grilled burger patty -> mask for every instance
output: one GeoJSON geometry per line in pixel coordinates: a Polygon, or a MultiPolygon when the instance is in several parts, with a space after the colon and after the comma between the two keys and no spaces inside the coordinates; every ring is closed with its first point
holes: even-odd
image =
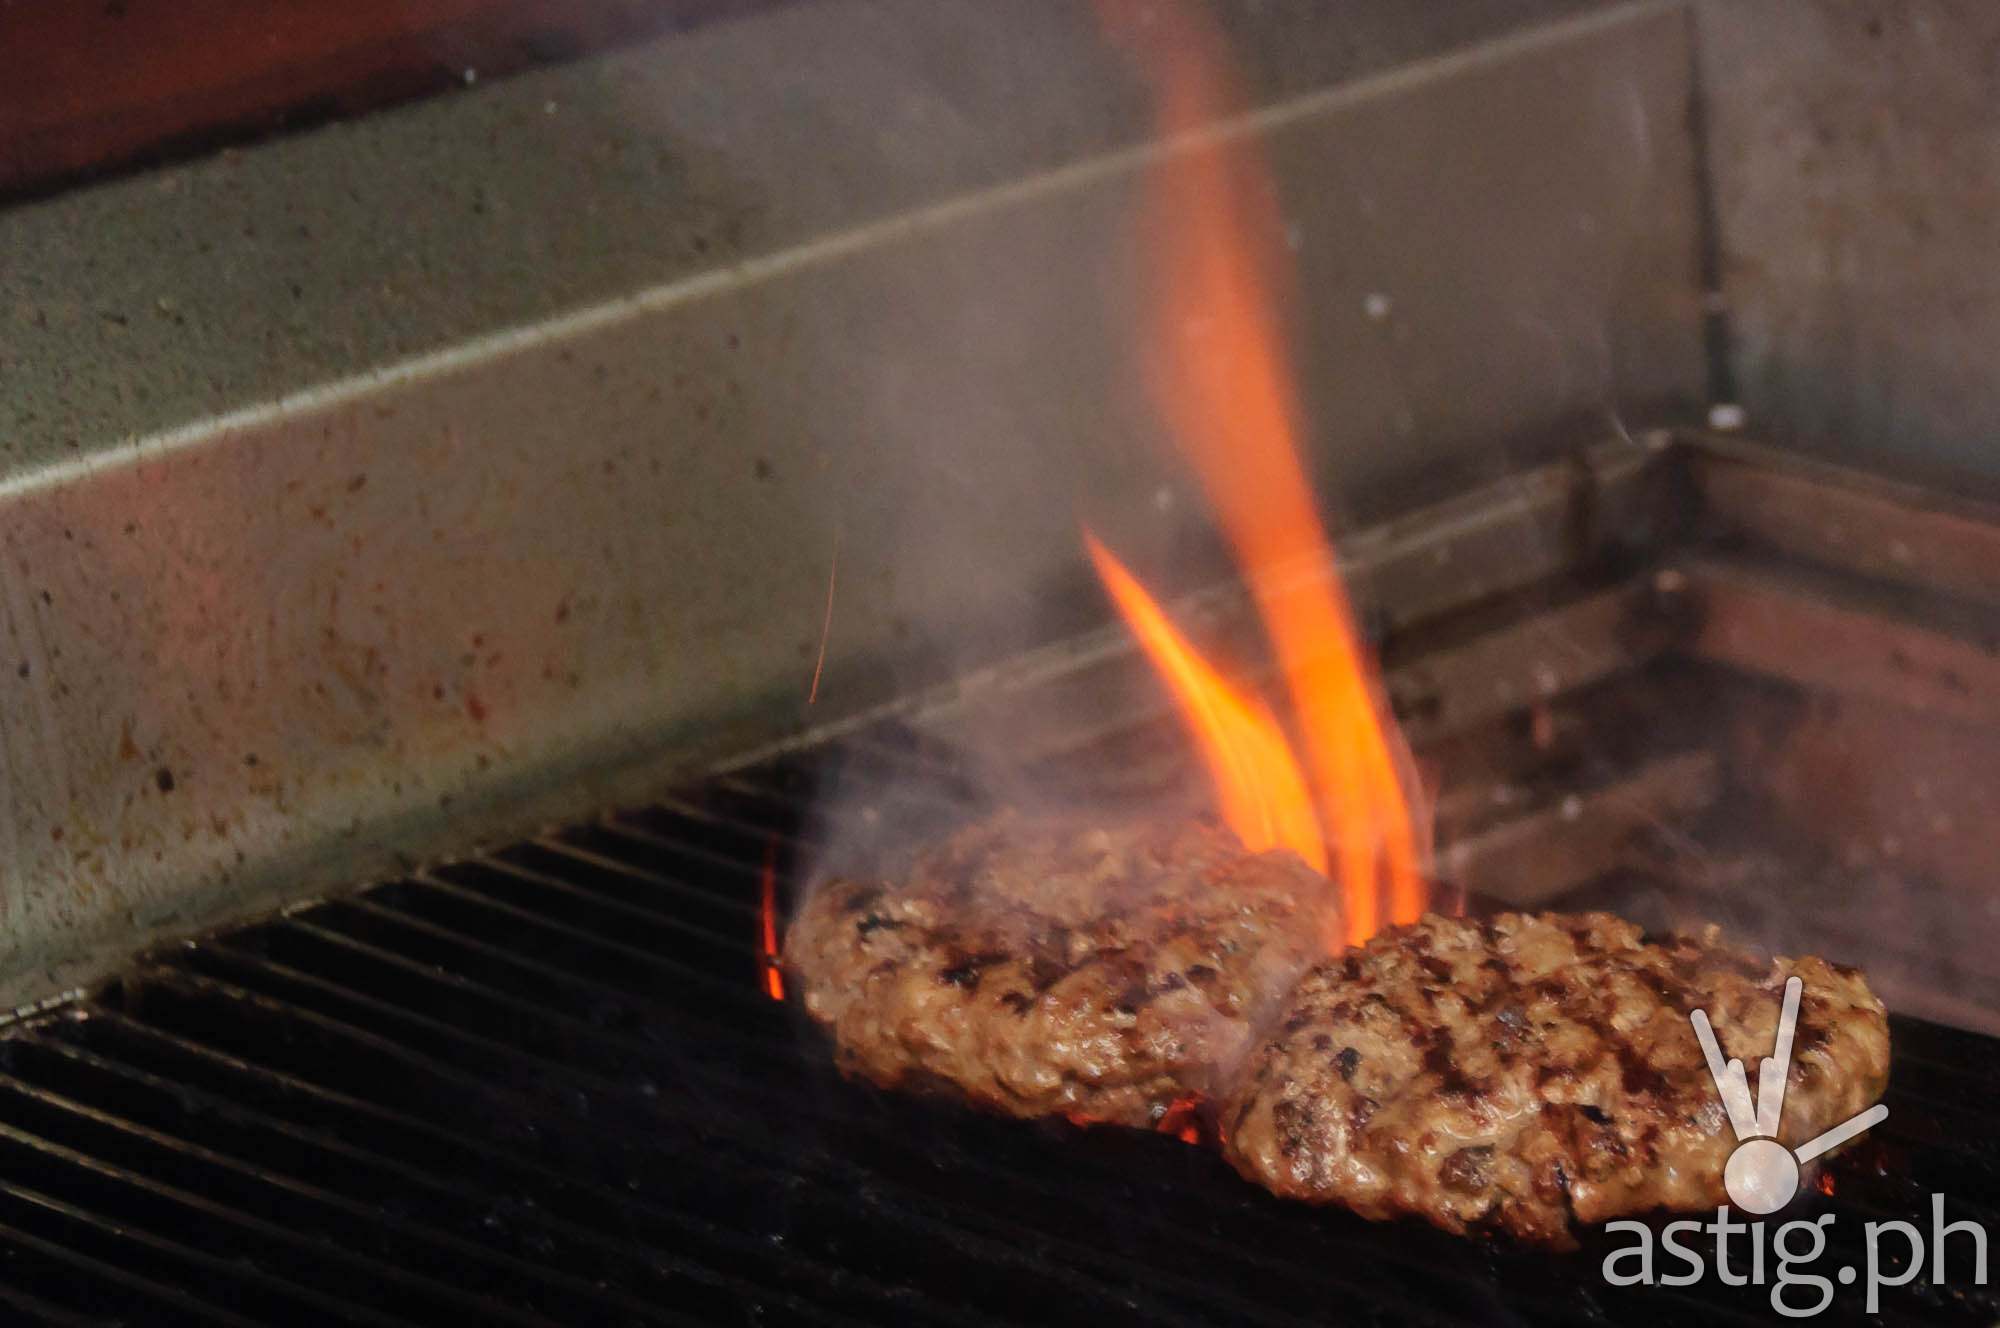
{"type": "Polygon", "coordinates": [[[1298,974],[1325,952],[1322,938],[1333,926],[1329,883],[1288,852],[1249,853],[1229,830],[1199,820],[1087,826],[1004,814],[970,826],[922,854],[901,880],[830,880],[809,897],[787,934],[784,956],[810,1015],[830,1028],[842,1070],[888,1087],[941,1088],[994,1110],[1021,1116],[1053,1114],[1140,1126],[1156,1123],[1178,1099],[1212,1096],[1225,1084],[1298,974]]]}
{"type": "Polygon", "coordinates": [[[1300,980],[1222,1111],[1226,1155],[1242,1174],[1284,1196],[1342,1204],[1372,1219],[1417,1214],[1448,1230],[1495,1229],[1535,1242],[1570,1245],[1572,1227],[1649,1209],[1704,1210],[1725,1201],[1722,1170],[1736,1142],[1688,1015],[1705,1009],[1727,1057],[1741,1058],[1754,1087],[1761,1059],[1772,1054],[1785,980],[1796,973],[1804,984],[1779,1138],[1794,1147],[1874,1104],[1886,1086],[1889,1057],[1886,1012],[1857,971],[1814,958],[1765,960],[1719,943],[1716,930],[1660,944],[1641,943],[1639,929],[1608,914],[1505,915],[1488,924],[1429,916],[1316,966],[1300,980]]]}

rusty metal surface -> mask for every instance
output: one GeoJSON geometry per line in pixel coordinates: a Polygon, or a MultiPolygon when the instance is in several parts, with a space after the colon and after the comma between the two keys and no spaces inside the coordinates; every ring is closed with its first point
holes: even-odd
{"type": "Polygon", "coordinates": [[[1433,648],[1386,674],[1385,685],[1410,741],[1418,745],[1633,671],[1680,644],[1691,621],[1682,602],[1680,582],[1643,577],[1548,604],[1535,602],[1519,607],[1509,620],[1449,645],[1433,648]]]}
{"type": "Polygon", "coordinates": [[[1719,752],[1730,778],[1726,793],[1705,813],[1628,843],[1618,872],[1558,902],[1561,907],[1607,908],[1655,930],[1688,930],[1718,923],[1734,935],[1781,954],[1813,953],[1865,966],[1870,984],[1894,1010],[1989,1032],[2000,1029],[2000,964],[1995,960],[2000,914],[1990,887],[1996,847],[1996,748],[1991,731],[1864,698],[1817,695],[1718,673],[1711,678],[1719,752]]]}
{"type": "MultiPolygon", "coordinates": [[[[1198,502],[1160,455],[1132,362],[1126,200],[1152,149],[1129,149],[1137,102],[1073,7],[987,7],[811,6],[0,215],[0,317],[8,387],[0,495],[0,997],[47,991],[132,947],[653,788],[660,777],[1078,627],[1075,516],[1085,511],[1170,590],[1208,579],[1198,502]],[[818,706],[805,703],[832,601],[818,706]]],[[[1218,130],[1264,143],[1276,165],[1305,285],[1296,311],[1319,470],[1340,497],[1455,484],[1535,457],[1494,439],[1687,396],[1696,382],[1683,12],[1622,7],[1343,82],[1352,52],[1274,60],[1258,110],[1218,130]]]]}
{"type": "MultiPolygon", "coordinates": [[[[1962,942],[1951,948],[1980,951],[1989,977],[2000,985],[2000,964],[1989,941],[2000,912],[1991,894],[1993,864],[2000,859],[2000,744],[1991,725],[1971,725],[1870,698],[1820,696],[1755,713],[1746,704],[1740,721],[1728,726],[1732,760],[1753,764],[1770,807],[1780,818],[1814,837],[1827,858],[1849,872],[1894,873],[1931,883],[1936,893],[1925,896],[1905,888],[1904,903],[1927,898],[1922,915],[1956,915],[1962,942]]],[[[1842,902],[1821,889],[1823,904],[1842,902]]]]}
{"type": "Polygon", "coordinates": [[[1704,0],[1698,5],[1700,58],[1721,242],[1721,273],[1734,342],[1733,365],[1754,429],[1827,457],[1933,477],[1954,472],[2000,475],[1992,440],[2000,430],[2000,396],[1994,392],[1994,347],[2000,343],[2000,283],[1993,260],[2000,229],[2000,8],[1973,0],[1704,0]]]}
{"type": "Polygon", "coordinates": [[[1690,455],[1708,537],[1751,543],[1760,549],[1925,593],[1958,596],[1988,604],[2000,603],[2000,504],[1960,492],[1922,488],[1822,464],[1780,449],[1703,436],[1690,455]]]}
{"type": "Polygon", "coordinates": [[[1683,823],[1713,805],[1725,790],[1721,761],[1713,751],[1691,751],[1661,758],[1602,785],[1564,792],[1529,810],[1513,809],[1493,826],[1447,839],[1439,846],[1438,869],[1443,877],[1458,886],[1521,908],[1546,907],[1554,900],[1632,861],[1635,842],[1665,826],[1683,823]]]}
{"type": "MultiPolygon", "coordinates": [[[[1622,439],[1347,534],[1341,541],[1341,574],[1360,602],[1376,606],[1370,624],[1385,635],[1387,692],[1412,740],[1422,743],[1526,704],[1639,667],[1667,647],[1673,636],[1651,612],[1657,598],[1647,583],[1563,593],[1559,603],[1538,592],[1570,575],[1657,554],[1675,522],[1665,434],[1649,434],[1636,448],[1622,439]],[[1459,615],[1448,637],[1407,630],[1448,613],[1459,615]],[[1467,606],[1489,605],[1474,623],[1460,621],[1467,606]]],[[[912,701],[911,720],[925,735],[952,749],[991,753],[1000,764],[1024,768],[1054,761],[1138,727],[1156,725],[1166,694],[1122,624],[1114,623],[960,676],[912,701]]],[[[1209,657],[1233,662],[1239,679],[1255,687],[1272,682],[1262,628],[1236,576],[1176,600],[1172,616],[1209,657]]],[[[1317,564],[1273,574],[1275,591],[1318,584],[1327,570],[1317,564]]]]}
{"type": "Polygon", "coordinates": [[[1910,710],[1983,725],[2000,724],[2000,611],[1927,597],[1919,607],[1904,593],[1885,593],[1866,583],[1804,567],[1768,565],[1754,560],[1699,556],[1678,564],[1701,616],[1700,629],[1689,644],[1696,656],[1827,693],[1889,702],[1910,710]]]}

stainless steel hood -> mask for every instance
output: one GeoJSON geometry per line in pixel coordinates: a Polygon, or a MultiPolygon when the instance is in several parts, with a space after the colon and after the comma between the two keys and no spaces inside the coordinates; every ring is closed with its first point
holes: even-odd
{"type": "MultiPolygon", "coordinates": [[[[0,213],[0,998],[22,1001],[90,974],[143,938],[183,933],[651,788],[660,778],[1067,630],[1080,510],[1137,550],[1178,550],[1183,586],[1206,576],[1199,500],[1157,448],[1131,359],[1130,185],[1151,155],[1132,78],[1075,7],[857,3],[804,6],[0,213]]],[[[1688,12],[1678,6],[1523,6],[1416,22],[1393,6],[1358,10],[1340,33],[1273,6],[1237,19],[1253,109],[1210,132],[1259,138],[1274,166],[1302,279],[1293,318],[1322,481],[1358,516],[1549,458],[1578,420],[1600,437],[1703,399],[1688,12]]]]}

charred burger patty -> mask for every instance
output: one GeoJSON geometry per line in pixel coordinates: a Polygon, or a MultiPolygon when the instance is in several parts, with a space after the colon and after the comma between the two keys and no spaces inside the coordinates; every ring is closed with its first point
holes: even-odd
{"type": "Polygon", "coordinates": [[[784,960],[802,988],[805,1009],[831,1030],[841,1068],[883,1086],[944,1089],[986,1107],[1019,1116],[1055,1114],[1146,1127],[1181,1099],[1212,1096],[1227,1083],[1297,975],[1324,952],[1329,883],[1288,852],[1249,853],[1225,828],[1202,822],[1077,825],[1004,814],[971,826],[929,850],[896,880],[833,879],[810,896],[787,934],[784,960]]]}
{"type": "Polygon", "coordinates": [[[1429,916],[1316,966],[1300,980],[1222,1111],[1226,1154],[1241,1173],[1284,1196],[1342,1204],[1372,1219],[1417,1214],[1448,1230],[1493,1229],[1534,1241],[1567,1246],[1573,1226],[1651,1209],[1703,1210],[1724,1201],[1723,1168],[1736,1142],[1688,1015],[1705,1009],[1726,1055],[1743,1059],[1753,1085],[1761,1058],[1771,1055],[1785,980],[1800,975],[1803,993],[1779,1138],[1795,1146],[1875,1103],[1886,1085],[1889,1058],[1886,1013],[1858,972],[1814,958],[1765,960],[1720,944],[1716,933],[1648,945],[1633,925],[1604,914],[1505,915],[1488,924],[1429,916]]]}

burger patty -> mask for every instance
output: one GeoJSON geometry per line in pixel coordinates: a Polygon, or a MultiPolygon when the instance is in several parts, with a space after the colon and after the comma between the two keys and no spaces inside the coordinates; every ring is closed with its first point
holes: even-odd
{"type": "Polygon", "coordinates": [[[968,827],[920,855],[911,870],[896,880],[833,879],[810,895],[785,937],[785,962],[801,987],[806,1011],[831,1030],[840,1067],[883,1086],[942,1089],[991,1109],[1019,1116],[1055,1114],[1145,1127],[1157,1123],[1179,1099],[1211,1096],[1227,1083],[1297,975],[1326,952],[1322,938],[1338,926],[1329,883],[1289,852],[1250,853],[1227,829],[1202,821],[1086,825],[1003,814],[968,827]]]}
{"type": "Polygon", "coordinates": [[[1698,1210],[1724,1203],[1723,1168],[1736,1142],[1689,1015],[1705,1010],[1727,1058],[1741,1058],[1754,1087],[1762,1058],[1772,1055],[1785,982],[1796,973],[1804,987],[1779,1137],[1794,1147],[1874,1104],[1886,1086],[1889,1058],[1887,1016],[1858,971],[1813,958],[1765,960],[1719,943],[1717,930],[1656,944],[1643,943],[1635,926],[1606,914],[1503,915],[1489,924],[1429,916],[1316,966],[1301,979],[1223,1109],[1224,1152],[1242,1174],[1284,1196],[1341,1204],[1375,1220],[1413,1213],[1451,1231],[1495,1229],[1532,1242],[1570,1246],[1573,1226],[1651,1209],[1698,1210]]]}

